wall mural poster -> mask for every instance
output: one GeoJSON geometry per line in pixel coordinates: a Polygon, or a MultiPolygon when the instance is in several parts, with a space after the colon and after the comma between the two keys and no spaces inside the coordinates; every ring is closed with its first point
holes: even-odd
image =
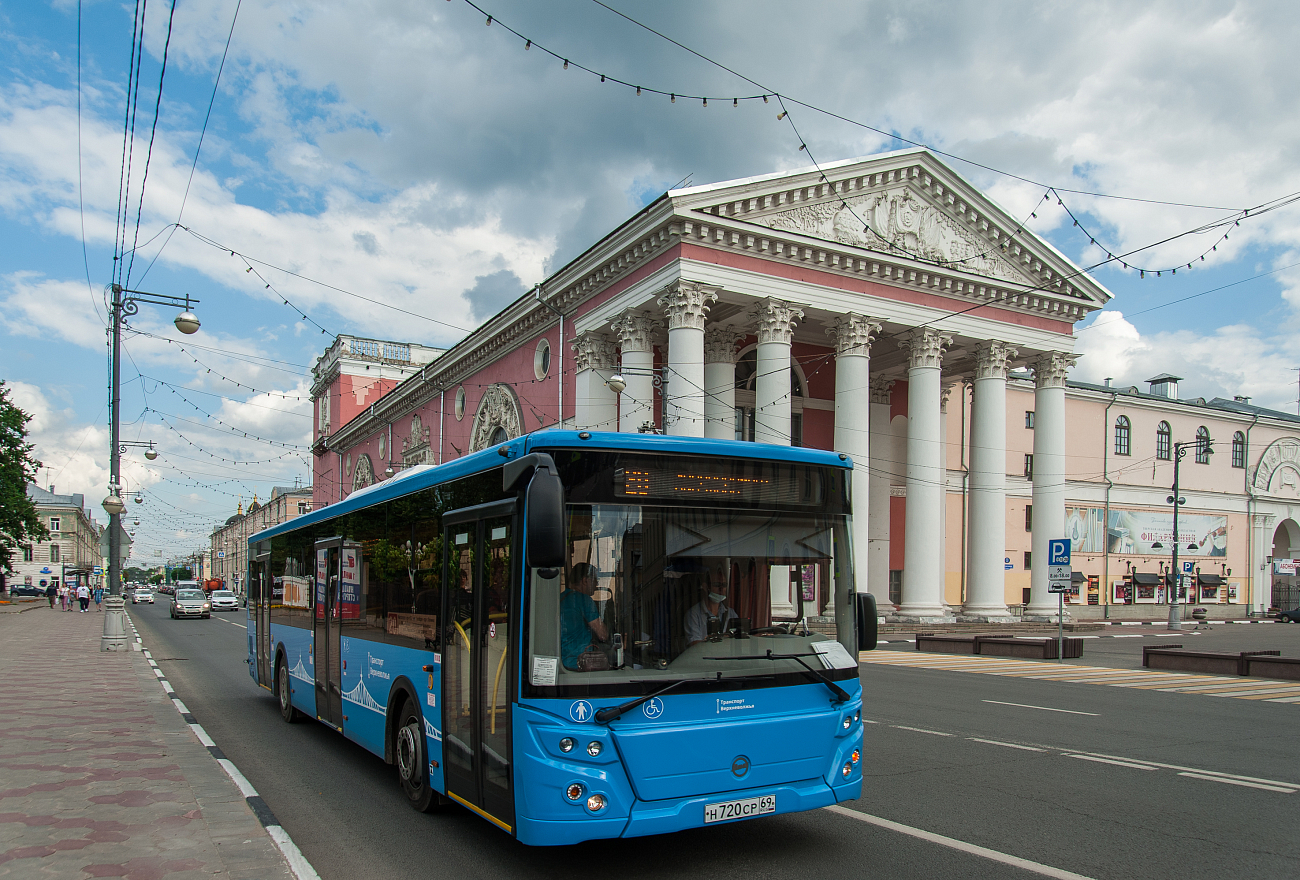
{"type": "MultiPolygon", "coordinates": [[[[1103,528],[1105,508],[1083,508],[1066,508],[1066,533],[1071,540],[1073,553],[1101,553],[1108,547],[1110,553],[1154,556],[1171,555],[1173,547],[1173,512],[1111,509],[1108,528],[1103,528]],[[1158,541],[1162,548],[1151,547],[1158,541]]],[[[1224,557],[1227,553],[1227,517],[1219,515],[1179,514],[1179,555],[1191,557],[1224,557]]]]}

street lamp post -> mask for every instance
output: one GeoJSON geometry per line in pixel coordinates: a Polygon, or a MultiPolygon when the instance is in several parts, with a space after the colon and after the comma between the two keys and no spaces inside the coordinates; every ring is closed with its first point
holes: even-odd
{"type": "Polygon", "coordinates": [[[1178,560],[1180,546],[1178,529],[1179,508],[1187,502],[1180,494],[1180,463],[1190,449],[1196,448],[1199,454],[1209,455],[1213,453],[1212,441],[1208,439],[1199,439],[1193,443],[1177,442],[1173,444],[1174,473],[1173,494],[1167,497],[1167,502],[1173,505],[1173,543],[1172,556],[1173,582],[1168,592],[1169,607],[1167,629],[1171,631],[1181,630],[1181,610],[1178,598],[1178,591],[1182,581],[1182,576],[1178,560]]]}
{"type": "Polygon", "coordinates": [[[121,516],[125,509],[121,491],[120,461],[123,450],[120,438],[120,388],[121,330],[125,318],[138,313],[140,302],[184,309],[173,321],[177,329],[187,335],[197,332],[201,323],[189,308],[198,301],[189,297],[179,298],[126,289],[115,282],[109,286],[112,355],[110,369],[110,474],[109,495],[102,504],[109,517],[109,591],[104,601],[105,615],[100,651],[124,651],[129,649],[125,631],[124,612],[121,583],[121,548],[118,538],[121,527],[121,516]]]}

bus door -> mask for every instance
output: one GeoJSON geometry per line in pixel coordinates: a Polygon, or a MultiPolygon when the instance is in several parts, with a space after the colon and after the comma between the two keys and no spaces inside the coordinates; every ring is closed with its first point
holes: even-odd
{"type": "Polygon", "coordinates": [[[256,637],[255,655],[257,659],[256,679],[258,683],[268,687],[272,686],[272,671],[271,673],[269,611],[272,584],[269,553],[253,562],[246,596],[248,615],[254,622],[256,637]]]}
{"type": "Polygon", "coordinates": [[[316,567],[314,596],[313,637],[316,708],[317,718],[340,730],[342,729],[339,595],[341,580],[341,537],[316,542],[316,567]]]}
{"type": "Polygon", "coordinates": [[[443,695],[444,767],[448,795],[510,831],[514,820],[510,738],[513,652],[517,619],[514,574],[519,559],[515,554],[514,500],[509,500],[456,511],[444,515],[447,581],[443,663],[443,695]]]}

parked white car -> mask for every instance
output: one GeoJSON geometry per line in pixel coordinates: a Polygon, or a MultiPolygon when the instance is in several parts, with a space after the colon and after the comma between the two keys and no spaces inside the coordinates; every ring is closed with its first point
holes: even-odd
{"type": "Polygon", "coordinates": [[[234,592],[229,590],[214,590],[210,595],[211,610],[216,611],[237,611],[239,608],[239,602],[238,598],[234,592]]]}

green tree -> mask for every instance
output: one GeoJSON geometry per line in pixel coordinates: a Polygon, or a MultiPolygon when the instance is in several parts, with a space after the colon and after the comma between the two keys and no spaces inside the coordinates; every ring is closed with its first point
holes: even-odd
{"type": "Polygon", "coordinates": [[[0,379],[0,569],[11,571],[15,551],[23,544],[47,539],[49,535],[26,491],[27,484],[34,482],[41,462],[32,457],[34,446],[26,441],[29,416],[12,402],[4,381],[0,379]]]}

